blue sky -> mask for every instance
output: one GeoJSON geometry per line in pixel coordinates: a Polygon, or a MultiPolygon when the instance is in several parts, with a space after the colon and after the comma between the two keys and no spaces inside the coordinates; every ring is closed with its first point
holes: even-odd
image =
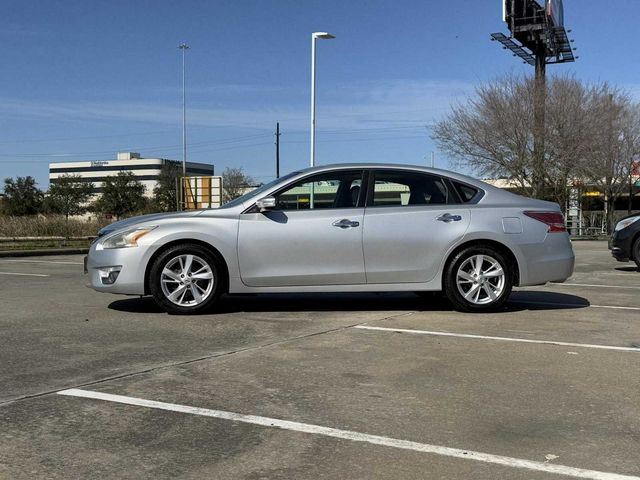
{"type": "MultiPolygon", "coordinates": [[[[117,151],[136,150],[146,157],[181,158],[181,60],[177,45],[185,40],[191,47],[187,59],[189,160],[215,164],[218,173],[228,166],[241,166],[259,182],[274,178],[274,131],[277,120],[281,125],[281,173],[307,166],[309,157],[310,35],[312,31],[330,31],[337,39],[318,43],[317,164],[351,161],[426,163],[434,150],[437,166],[446,167],[450,164],[429,139],[427,126],[447,113],[451,104],[472,95],[474,86],[508,72],[531,72],[531,67],[522,64],[489,39],[490,32],[507,31],[501,20],[501,0],[325,0],[145,1],[141,0],[41,1],[17,2],[0,0],[3,14],[0,21],[0,177],[32,175],[46,189],[49,161],[111,159],[117,151]]],[[[580,58],[575,64],[548,67],[550,73],[572,74],[586,81],[605,80],[626,89],[640,99],[640,64],[634,45],[640,11],[638,0],[565,0],[565,17],[580,58]]]]}

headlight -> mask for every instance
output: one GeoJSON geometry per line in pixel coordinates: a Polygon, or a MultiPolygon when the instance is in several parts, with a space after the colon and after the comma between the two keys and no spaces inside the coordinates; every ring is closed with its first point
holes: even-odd
{"type": "Polygon", "coordinates": [[[615,231],[618,231],[623,229],[627,227],[637,221],[640,220],[640,215],[632,217],[630,217],[622,220],[617,223],[615,227],[615,231]]]}
{"type": "Polygon", "coordinates": [[[108,237],[99,244],[98,249],[100,246],[104,249],[124,248],[137,246],[137,241],[157,227],[153,226],[150,227],[142,227],[126,230],[115,234],[108,237]]]}

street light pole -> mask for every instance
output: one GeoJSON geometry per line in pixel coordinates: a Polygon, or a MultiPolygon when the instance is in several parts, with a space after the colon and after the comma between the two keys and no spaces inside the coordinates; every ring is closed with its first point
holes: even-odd
{"type": "Polygon", "coordinates": [[[186,93],[185,70],[185,56],[186,50],[190,48],[186,43],[181,43],[178,47],[182,52],[182,120],[182,173],[184,178],[186,175],[186,149],[187,151],[186,142],[186,93]]]}
{"type": "Polygon", "coordinates": [[[317,39],[333,39],[336,37],[326,32],[312,32],[311,69],[311,140],[310,163],[311,168],[315,165],[315,127],[316,95],[315,91],[316,77],[316,43],[317,39]]]}

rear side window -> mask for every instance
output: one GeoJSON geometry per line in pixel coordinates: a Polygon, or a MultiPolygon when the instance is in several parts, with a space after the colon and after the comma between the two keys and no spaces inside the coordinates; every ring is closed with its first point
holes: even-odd
{"type": "Polygon", "coordinates": [[[422,205],[445,204],[449,202],[449,193],[443,180],[439,177],[418,172],[375,171],[374,178],[371,206],[405,206],[422,205]]]}
{"type": "Polygon", "coordinates": [[[478,189],[465,184],[454,181],[451,182],[458,193],[463,203],[471,202],[478,193],[478,189]]]}

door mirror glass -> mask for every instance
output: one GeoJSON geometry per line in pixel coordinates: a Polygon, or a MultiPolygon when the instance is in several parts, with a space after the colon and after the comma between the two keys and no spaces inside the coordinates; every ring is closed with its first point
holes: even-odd
{"type": "Polygon", "coordinates": [[[257,199],[256,205],[260,212],[262,212],[274,209],[276,206],[276,200],[274,197],[268,196],[270,197],[264,197],[258,200],[257,199]]]}

